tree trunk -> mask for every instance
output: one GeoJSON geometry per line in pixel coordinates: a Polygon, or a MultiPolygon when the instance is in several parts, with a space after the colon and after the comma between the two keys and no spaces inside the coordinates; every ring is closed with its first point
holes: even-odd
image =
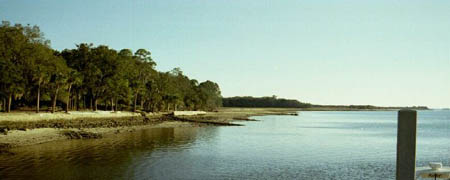
{"type": "Polygon", "coordinates": [[[115,99],[111,98],[111,111],[114,111],[114,100],[115,99]]]}
{"type": "Polygon", "coordinates": [[[71,107],[69,108],[73,111],[76,110],[76,103],[75,105],[76,100],[76,96],[72,96],[71,107]]]}
{"type": "Polygon", "coordinates": [[[12,98],[12,94],[9,95],[8,103],[7,112],[9,113],[11,109],[12,98]]]}
{"type": "Polygon", "coordinates": [[[83,108],[86,109],[87,109],[86,106],[86,95],[83,95],[83,102],[82,102],[83,104],[83,108]]]}
{"type": "Polygon", "coordinates": [[[141,98],[140,105],[141,110],[144,110],[144,104],[145,100],[144,102],[143,98],[141,98]]]}
{"type": "Polygon", "coordinates": [[[136,94],[134,100],[133,108],[133,112],[136,112],[136,107],[138,94],[136,94]]]}
{"type": "Polygon", "coordinates": [[[98,101],[97,99],[94,99],[94,111],[97,111],[97,107],[98,101]]]}
{"type": "Polygon", "coordinates": [[[40,87],[41,83],[38,83],[37,97],[37,101],[36,104],[37,102],[36,107],[36,113],[39,113],[40,107],[40,87]]]}
{"type": "MultiPolygon", "coordinates": [[[[80,96],[80,92],[78,89],[77,94],[77,98],[75,98],[75,107],[77,108],[77,112],[79,110],[80,106],[78,103],[78,99],[80,96]]],[[[84,105],[84,100],[83,103],[84,105]]]]}
{"type": "Polygon", "coordinates": [[[5,111],[6,111],[6,98],[3,98],[2,101],[2,110],[5,111]]]}
{"type": "Polygon", "coordinates": [[[115,102],[115,111],[118,111],[118,99],[116,99],[115,102]]]}
{"type": "Polygon", "coordinates": [[[57,86],[53,100],[52,108],[52,112],[53,114],[56,110],[56,103],[58,95],[59,87],[60,86],[57,86]]]}
{"type": "Polygon", "coordinates": [[[74,110],[75,105],[74,101],[75,103],[75,99],[73,95],[72,94],[71,102],[70,100],[70,105],[69,109],[72,110],[74,110]]]}
{"type": "Polygon", "coordinates": [[[65,112],[68,113],[71,100],[70,96],[71,94],[71,86],[72,86],[70,83],[68,90],[68,98],[66,104],[66,108],[65,112]]]}
{"type": "Polygon", "coordinates": [[[5,111],[6,113],[7,107],[7,101],[5,97],[3,100],[3,111],[5,111]]]}
{"type": "Polygon", "coordinates": [[[89,108],[92,110],[94,110],[93,103],[93,97],[90,97],[90,104],[89,108]]]}
{"type": "Polygon", "coordinates": [[[68,112],[71,108],[72,106],[72,97],[70,95],[70,91],[69,94],[66,100],[66,108],[68,112]]]}

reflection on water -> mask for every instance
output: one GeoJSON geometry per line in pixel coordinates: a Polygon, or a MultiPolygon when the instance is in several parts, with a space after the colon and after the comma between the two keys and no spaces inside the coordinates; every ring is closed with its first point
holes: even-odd
{"type": "MultiPolygon", "coordinates": [[[[187,148],[194,142],[199,128],[160,128],[143,130],[131,133],[126,133],[115,136],[102,139],[86,140],[76,140],[56,142],[14,149],[12,152],[16,155],[0,155],[0,167],[1,177],[40,179],[105,179],[116,178],[121,179],[134,176],[134,169],[140,167],[133,167],[141,164],[140,161],[150,161],[145,164],[150,167],[153,161],[148,159],[155,150],[161,149],[165,151],[181,151],[187,148]]],[[[214,127],[207,130],[213,131],[214,127]]]]}
{"type": "MultiPolygon", "coordinates": [[[[78,140],[57,142],[15,149],[15,155],[0,155],[0,178],[65,179],[394,179],[395,173],[396,133],[396,112],[303,112],[298,116],[271,116],[257,117],[258,122],[243,122],[247,126],[239,127],[209,127],[149,129],[96,140],[78,140]]],[[[431,161],[440,161],[449,166],[450,160],[450,111],[420,111],[419,116],[417,155],[418,166],[422,166],[431,161]]]]}

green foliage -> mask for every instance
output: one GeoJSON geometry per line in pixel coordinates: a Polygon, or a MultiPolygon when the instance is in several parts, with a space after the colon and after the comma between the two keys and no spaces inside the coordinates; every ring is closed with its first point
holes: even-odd
{"type": "Polygon", "coordinates": [[[25,50],[30,45],[24,32],[24,28],[21,26],[10,26],[10,23],[3,21],[0,27],[0,94],[3,98],[7,98],[24,92],[25,90],[24,86],[25,86],[26,79],[23,78],[24,65],[25,50]]]}
{"type": "Polygon", "coordinates": [[[43,34],[37,26],[23,26],[19,24],[11,26],[9,22],[2,22],[0,29],[0,94],[1,102],[6,102],[16,108],[35,105],[39,113],[40,101],[44,101],[42,107],[52,107],[52,111],[56,110],[58,105],[66,107],[66,111],[70,109],[89,108],[96,110],[98,105],[104,109],[108,106],[115,110],[120,109],[154,111],[169,110],[196,110],[200,109],[211,110],[221,106],[221,98],[219,86],[215,82],[207,81],[199,84],[197,80],[191,79],[184,75],[180,68],[176,68],[169,72],[159,72],[155,70],[156,64],[151,57],[150,50],[140,49],[133,53],[130,49],[124,49],[117,51],[106,46],[102,45],[96,47],[92,44],[82,43],[77,45],[75,49],[68,49],[58,52],[50,48],[50,42],[44,38],[43,34]]]}
{"type": "Polygon", "coordinates": [[[0,29],[0,70],[2,73],[0,87],[1,94],[8,97],[8,106],[11,107],[13,96],[15,100],[25,97],[33,97],[31,94],[37,89],[39,95],[40,85],[47,83],[55,71],[52,71],[51,66],[57,65],[60,60],[56,60],[53,50],[49,48],[49,41],[44,39],[43,34],[37,26],[24,26],[17,24],[11,27],[9,22],[2,22],[0,29]]]}
{"type": "Polygon", "coordinates": [[[269,107],[290,108],[307,108],[313,106],[311,105],[312,104],[299,102],[298,100],[289,99],[277,98],[276,96],[268,97],[255,97],[247,96],[245,97],[237,97],[223,98],[223,106],[226,107],[269,107]]]}
{"type": "Polygon", "coordinates": [[[200,100],[201,108],[203,109],[207,109],[212,110],[218,107],[222,106],[222,98],[220,89],[217,83],[211,82],[213,81],[207,81],[200,83],[198,88],[198,92],[200,100]]]}

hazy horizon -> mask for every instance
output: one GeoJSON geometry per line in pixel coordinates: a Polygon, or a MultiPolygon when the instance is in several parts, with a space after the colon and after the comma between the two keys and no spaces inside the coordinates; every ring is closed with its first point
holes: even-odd
{"type": "Polygon", "coordinates": [[[75,44],[83,43],[104,44],[116,49],[129,48],[135,50],[141,47],[150,50],[159,70],[166,71],[179,66],[187,76],[203,81],[209,79],[219,83],[224,97],[239,96],[276,96],[316,104],[398,106],[415,106],[422,105],[434,108],[450,107],[450,2],[438,0],[430,1],[293,1],[252,1],[248,0],[231,2],[222,0],[214,1],[195,0],[185,1],[137,1],[133,2],[111,1],[72,1],[56,2],[40,0],[33,1],[17,0],[0,0],[0,14],[1,20],[24,24],[38,25],[47,39],[51,40],[51,46],[56,49],[75,48],[75,44]]]}

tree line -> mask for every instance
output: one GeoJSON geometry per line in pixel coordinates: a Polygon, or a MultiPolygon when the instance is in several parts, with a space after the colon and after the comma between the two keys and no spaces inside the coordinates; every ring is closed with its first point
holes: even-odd
{"type": "Polygon", "coordinates": [[[300,102],[300,101],[294,99],[290,99],[278,98],[276,96],[266,97],[260,97],[245,96],[241,97],[233,97],[223,98],[223,107],[256,107],[267,108],[271,107],[280,108],[308,108],[311,110],[383,110],[402,109],[406,109],[425,110],[430,109],[426,106],[404,106],[406,107],[392,106],[384,107],[369,105],[320,105],[300,102]]]}
{"type": "Polygon", "coordinates": [[[346,109],[353,110],[384,110],[403,109],[407,109],[422,110],[426,110],[430,109],[426,106],[388,106],[382,107],[384,106],[365,105],[314,105],[311,107],[318,108],[327,109],[344,110],[348,110],[346,109]]]}
{"type": "Polygon", "coordinates": [[[129,49],[116,50],[104,45],[95,46],[87,43],[77,44],[75,49],[66,49],[59,51],[51,48],[49,40],[45,39],[38,26],[23,25],[19,24],[12,25],[4,20],[0,26],[0,98],[1,110],[8,112],[14,109],[34,108],[37,113],[44,107],[52,112],[58,111],[58,107],[63,108],[66,112],[70,110],[90,109],[95,111],[99,109],[116,111],[117,110],[128,110],[135,111],[139,110],[155,112],[159,111],[182,110],[213,110],[222,105],[222,99],[219,85],[211,81],[199,82],[186,76],[178,67],[168,72],[160,72],[155,69],[156,63],[151,57],[150,51],[143,49],[139,49],[134,52],[129,49]]]}
{"type": "Polygon", "coordinates": [[[226,107],[268,107],[289,108],[307,108],[312,106],[311,104],[307,103],[303,103],[297,100],[291,99],[277,98],[276,96],[268,97],[257,97],[246,96],[242,97],[235,97],[223,98],[223,106],[226,107]]]}

